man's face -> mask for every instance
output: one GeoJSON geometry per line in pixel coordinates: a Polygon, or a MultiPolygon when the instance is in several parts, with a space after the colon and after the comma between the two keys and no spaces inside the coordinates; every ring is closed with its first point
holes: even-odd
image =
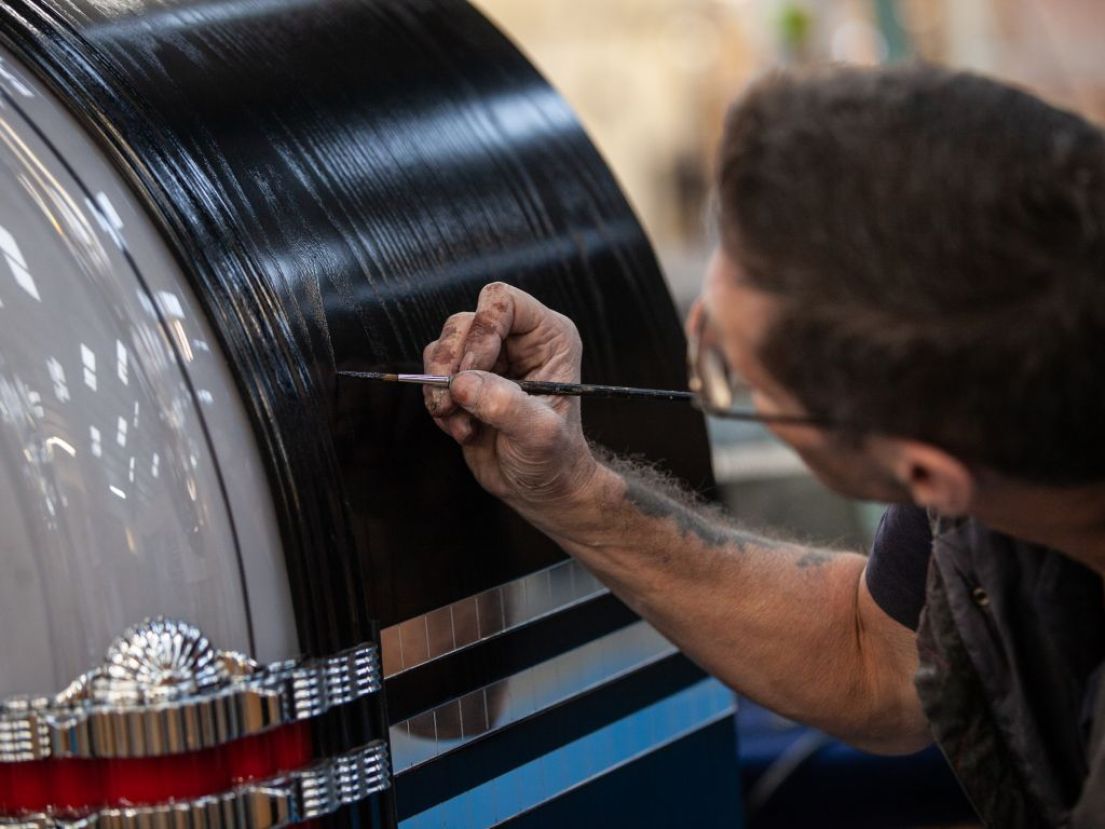
{"type": "MultiPolygon", "coordinates": [[[[712,258],[699,303],[732,371],[743,378],[753,390],[753,401],[758,411],[764,414],[804,415],[809,414],[795,397],[770,376],[758,359],[759,349],[779,313],[779,301],[771,295],[751,287],[744,278],[738,265],[719,249],[712,258]]],[[[832,489],[854,498],[885,501],[910,501],[909,494],[871,449],[871,442],[866,440],[858,446],[843,440],[833,430],[811,425],[780,423],[768,423],[766,427],[797,452],[816,477],[832,489]]]]}

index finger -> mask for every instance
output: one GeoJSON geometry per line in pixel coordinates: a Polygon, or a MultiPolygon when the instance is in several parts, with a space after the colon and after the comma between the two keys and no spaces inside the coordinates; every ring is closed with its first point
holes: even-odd
{"type": "Polygon", "coordinates": [[[544,322],[551,322],[554,317],[552,311],[530,295],[513,286],[500,282],[487,284],[481,291],[475,315],[471,323],[464,346],[465,352],[460,364],[460,371],[475,369],[490,371],[505,353],[507,340],[513,336],[521,336],[533,332],[544,322]]]}
{"type": "MultiPolygon", "coordinates": [[[[463,346],[474,316],[471,312],[461,312],[450,317],[444,325],[439,339],[429,344],[423,352],[424,371],[428,374],[451,375],[456,373],[462,357],[463,346]]],[[[424,395],[428,409],[435,417],[444,417],[452,413],[455,409],[447,389],[424,387],[424,395]]]]}

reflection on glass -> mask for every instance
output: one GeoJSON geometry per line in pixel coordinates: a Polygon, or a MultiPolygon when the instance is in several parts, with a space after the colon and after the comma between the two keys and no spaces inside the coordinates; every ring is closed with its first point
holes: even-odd
{"type": "Polygon", "coordinates": [[[94,352],[85,344],[81,342],[80,346],[81,360],[83,368],[83,378],[86,385],[93,391],[97,391],[96,366],[96,358],[94,352]]]}
{"type": "Polygon", "coordinates": [[[34,280],[28,270],[26,262],[13,235],[4,227],[0,225],[0,248],[16,282],[24,291],[37,301],[41,302],[41,298],[34,280]]]}

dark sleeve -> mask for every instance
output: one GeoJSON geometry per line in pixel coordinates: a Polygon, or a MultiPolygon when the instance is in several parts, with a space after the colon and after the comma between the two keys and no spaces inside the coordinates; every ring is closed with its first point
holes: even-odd
{"type": "Polygon", "coordinates": [[[927,574],[932,545],[932,535],[928,515],[923,508],[912,505],[892,505],[884,513],[877,528],[866,570],[866,583],[873,600],[891,617],[913,630],[917,629],[920,612],[924,605],[927,574]]]}

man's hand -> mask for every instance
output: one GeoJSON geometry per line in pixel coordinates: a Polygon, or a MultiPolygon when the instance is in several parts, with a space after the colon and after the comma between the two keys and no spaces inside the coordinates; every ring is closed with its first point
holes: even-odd
{"type": "Polygon", "coordinates": [[[599,468],[582,435],[579,398],[559,396],[545,397],[530,396],[507,378],[569,382],[579,382],[582,346],[578,331],[568,318],[548,308],[529,295],[504,283],[491,283],[481,291],[476,311],[455,314],[446,321],[439,339],[429,344],[423,352],[426,374],[456,375],[449,389],[426,388],[426,406],[437,424],[462,445],[465,459],[481,485],[535,523],[546,528],[561,504],[566,506],[581,495],[599,468]]]}

